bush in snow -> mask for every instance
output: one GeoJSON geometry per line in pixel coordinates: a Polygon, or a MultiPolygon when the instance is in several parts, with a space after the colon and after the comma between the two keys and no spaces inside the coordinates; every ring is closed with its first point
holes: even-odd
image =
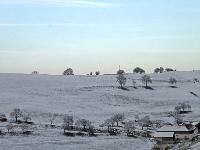
{"type": "Polygon", "coordinates": [[[142,128],[143,131],[143,127],[148,127],[152,125],[152,123],[149,116],[147,116],[143,117],[143,118],[138,120],[138,122],[141,124],[142,128]]]}
{"type": "Polygon", "coordinates": [[[50,122],[50,124],[52,127],[57,116],[57,114],[52,113],[48,113],[48,118],[50,122]]]}
{"type": "Polygon", "coordinates": [[[63,75],[74,75],[73,69],[71,68],[66,69],[63,73],[63,75]]]}
{"type": "Polygon", "coordinates": [[[195,83],[199,83],[200,82],[198,78],[194,78],[193,81],[195,83]]]}
{"type": "Polygon", "coordinates": [[[23,112],[22,114],[24,122],[26,123],[30,123],[30,122],[32,119],[29,113],[23,112]]]}
{"type": "Polygon", "coordinates": [[[88,120],[84,119],[80,119],[78,120],[77,120],[75,124],[78,126],[79,126],[83,127],[83,131],[87,131],[85,130],[91,126],[91,122],[88,120]]]}
{"type": "Polygon", "coordinates": [[[177,123],[178,125],[183,123],[183,119],[181,115],[180,114],[176,114],[173,116],[175,120],[176,125],[177,123]]]}
{"type": "Polygon", "coordinates": [[[116,122],[118,128],[119,125],[119,122],[121,122],[125,120],[125,118],[124,114],[123,114],[117,113],[119,114],[115,114],[112,118],[113,121],[116,122]]]}
{"type": "Polygon", "coordinates": [[[15,108],[13,111],[13,112],[10,113],[10,116],[13,118],[15,118],[15,121],[18,122],[18,118],[19,118],[23,116],[22,113],[22,112],[19,108],[15,108]]]}
{"type": "Polygon", "coordinates": [[[0,122],[6,122],[7,120],[6,115],[4,114],[0,114],[0,122]]]}
{"type": "Polygon", "coordinates": [[[134,121],[130,121],[125,123],[125,128],[124,126],[125,129],[126,134],[127,132],[127,136],[133,136],[136,128],[135,127],[135,122],[134,121]]]}
{"type": "Polygon", "coordinates": [[[146,88],[148,88],[148,84],[153,82],[152,81],[152,80],[150,76],[146,75],[145,75],[141,77],[141,81],[144,83],[146,88]]]}
{"type": "Polygon", "coordinates": [[[28,133],[30,128],[30,125],[29,125],[25,123],[21,124],[20,124],[19,128],[20,126],[21,129],[23,133],[28,133]]]}
{"type": "Polygon", "coordinates": [[[123,89],[126,83],[126,77],[122,74],[118,74],[117,77],[117,81],[119,84],[121,89],[123,89]]]}
{"type": "Polygon", "coordinates": [[[66,130],[70,130],[72,128],[74,121],[73,116],[70,116],[66,115],[63,120],[63,125],[64,133],[66,130]]]}
{"type": "Polygon", "coordinates": [[[32,74],[36,74],[36,75],[40,73],[37,71],[33,71],[32,74]]]}
{"type": "Polygon", "coordinates": [[[138,73],[142,74],[145,73],[145,70],[139,67],[136,67],[133,71],[133,73],[138,73]]]}

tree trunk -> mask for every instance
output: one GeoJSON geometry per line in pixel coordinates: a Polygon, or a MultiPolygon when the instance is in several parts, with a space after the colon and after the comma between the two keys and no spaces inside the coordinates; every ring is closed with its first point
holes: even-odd
{"type": "Polygon", "coordinates": [[[118,120],[117,122],[117,128],[118,126],[118,120]]]}
{"type": "Polygon", "coordinates": [[[108,133],[110,131],[110,127],[108,125],[108,133]]]}
{"type": "Polygon", "coordinates": [[[16,116],[15,115],[16,123],[18,121],[18,117],[16,116]]]}
{"type": "Polygon", "coordinates": [[[146,83],[146,89],[147,87],[147,81],[146,83]]]}

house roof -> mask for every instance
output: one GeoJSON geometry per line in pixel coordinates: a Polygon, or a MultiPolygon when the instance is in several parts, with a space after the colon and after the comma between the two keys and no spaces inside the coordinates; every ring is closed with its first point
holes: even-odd
{"type": "Polygon", "coordinates": [[[190,131],[184,126],[173,126],[167,125],[165,126],[164,126],[161,128],[156,131],[158,132],[181,132],[190,131]]]}
{"type": "Polygon", "coordinates": [[[167,137],[173,138],[174,134],[174,132],[157,132],[152,136],[156,138],[164,137],[168,138],[167,137]]]}

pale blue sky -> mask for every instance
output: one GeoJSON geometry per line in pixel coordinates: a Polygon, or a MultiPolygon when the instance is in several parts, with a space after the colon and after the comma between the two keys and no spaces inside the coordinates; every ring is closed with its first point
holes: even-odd
{"type": "Polygon", "coordinates": [[[128,72],[131,72],[134,67],[141,66],[150,72],[153,68],[161,66],[175,68],[178,70],[188,70],[199,69],[200,63],[200,0],[106,0],[12,0],[0,0],[0,64],[1,72],[6,72],[29,73],[34,70],[38,70],[40,73],[59,74],[67,67],[72,67],[77,74],[85,74],[93,71],[99,70],[103,73],[109,73],[116,72],[119,65],[128,72]]]}

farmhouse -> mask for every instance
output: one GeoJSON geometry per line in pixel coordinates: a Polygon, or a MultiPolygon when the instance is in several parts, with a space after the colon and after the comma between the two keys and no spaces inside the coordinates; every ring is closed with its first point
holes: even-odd
{"type": "Polygon", "coordinates": [[[197,136],[198,132],[198,131],[197,127],[191,124],[186,124],[188,125],[166,125],[159,129],[157,131],[154,135],[154,137],[157,141],[158,143],[163,144],[171,144],[177,141],[182,140],[190,140],[196,136],[197,136]]]}

